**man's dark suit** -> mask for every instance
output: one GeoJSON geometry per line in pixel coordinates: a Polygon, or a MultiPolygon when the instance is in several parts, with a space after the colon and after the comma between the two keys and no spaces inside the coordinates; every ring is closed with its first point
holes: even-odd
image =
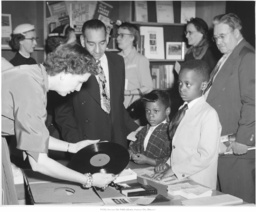
{"type": "Polygon", "coordinates": [[[135,123],[129,116],[125,109],[123,104],[124,98],[125,70],[123,58],[115,53],[105,52],[108,61],[109,73],[110,95],[111,110],[110,114],[108,114],[102,110],[100,103],[100,92],[97,80],[95,76],[91,76],[88,81],[84,83],[80,91],[73,94],[66,103],[56,109],[56,121],[61,133],[63,139],[73,143],[85,139],[95,139],[106,140],[120,144],[125,147],[127,147],[127,143],[126,136],[132,131],[136,130],[138,126],[135,123]]]}
{"type": "MultiPolygon", "coordinates": [[[[214,81],[207,98],[207,102],[217,111],[222,127],[222,135],[236,133],[236,138],[237,142],[250,146],[255,146],[255,141],[254,137],[250,142],[252,135],[255,135],[255,51],[251,45],[244,40],[242,40],[235,48],[221,68],[214,81]]],[[[248,202],[255,202],[255,150],[250,150],[247,154],[238,156],[236,155],[227,155],[219,157],[218,172],[218,179],[220,184],[220,188],[222,192],[231,194],[242,198],[248,202]]]]}

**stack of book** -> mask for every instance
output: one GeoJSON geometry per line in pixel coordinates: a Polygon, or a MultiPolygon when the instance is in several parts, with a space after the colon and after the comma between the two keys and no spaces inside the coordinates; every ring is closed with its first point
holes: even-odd
{"type": "Polygon", "coordinates": [[[144,185],[137,182],[136,183],[124,184],[122,188],[121,189],[121,193],[126,196],[129,197],[143,196],[156,195],[157,193],[157,189],[154,187],[150,185],[144,185]]]}

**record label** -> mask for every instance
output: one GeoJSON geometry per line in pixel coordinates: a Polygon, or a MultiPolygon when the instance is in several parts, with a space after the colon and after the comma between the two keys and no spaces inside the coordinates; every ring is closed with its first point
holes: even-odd
{"type": "Polygon", "coordinates": [[[109,164],[110,158],[108,155],[104,154],[98,154],[94,156],[90,159],[90,163],[92,166],[99,167],[106,165],[108,162],[109,164]]]}
{"type": "Polygon", "coordinates": [[[129,162],[129,153],[127,149],[120,145],[116,143],[112,142],[100,142],[95,144],[90,145],[82,149],[73,156],[68,166],[70,168],[81,173],[92,173],[90,174],[99,173],[104,173],[119,174],[125,169],[129,162]]]}

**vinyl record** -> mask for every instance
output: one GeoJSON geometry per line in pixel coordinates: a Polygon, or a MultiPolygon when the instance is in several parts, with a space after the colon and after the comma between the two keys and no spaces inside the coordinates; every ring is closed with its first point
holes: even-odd
{"type": "Polygon", "coordinates": [[[123,171],[129,162],[129,153],[127,149],[120,145],[112,142],[101,142],[103,143],[98,143],[90,145],[82,149],[75,154],[68,165],[68,167],[72,169],[81,173],[91,173],[91,174],[100,172],[101,173],[109,173],[118,174],[123,171]]]}

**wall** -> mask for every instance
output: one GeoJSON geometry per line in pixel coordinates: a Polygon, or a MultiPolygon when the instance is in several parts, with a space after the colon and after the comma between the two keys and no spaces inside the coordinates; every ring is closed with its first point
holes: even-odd
{"type": "MultiPolygon", "coordinates": [[[[44,2],[42,1],[2,1],[2,13],[7,14],[11,14],[12,22],[12,26],[13,30],[17,25],[24,23],[29,23],[35,25],[36,29],[37,37],[39,37],[38,44],[36,50],[33,54],[32,56],[36,59],[36,61],[40,63],[43,62],[44,58],[44,2]]],[[[2,56],[9,60],[13,57],[15,53],[10,50],[11,49],[3,50],[2,48],[2,56]]]]}

